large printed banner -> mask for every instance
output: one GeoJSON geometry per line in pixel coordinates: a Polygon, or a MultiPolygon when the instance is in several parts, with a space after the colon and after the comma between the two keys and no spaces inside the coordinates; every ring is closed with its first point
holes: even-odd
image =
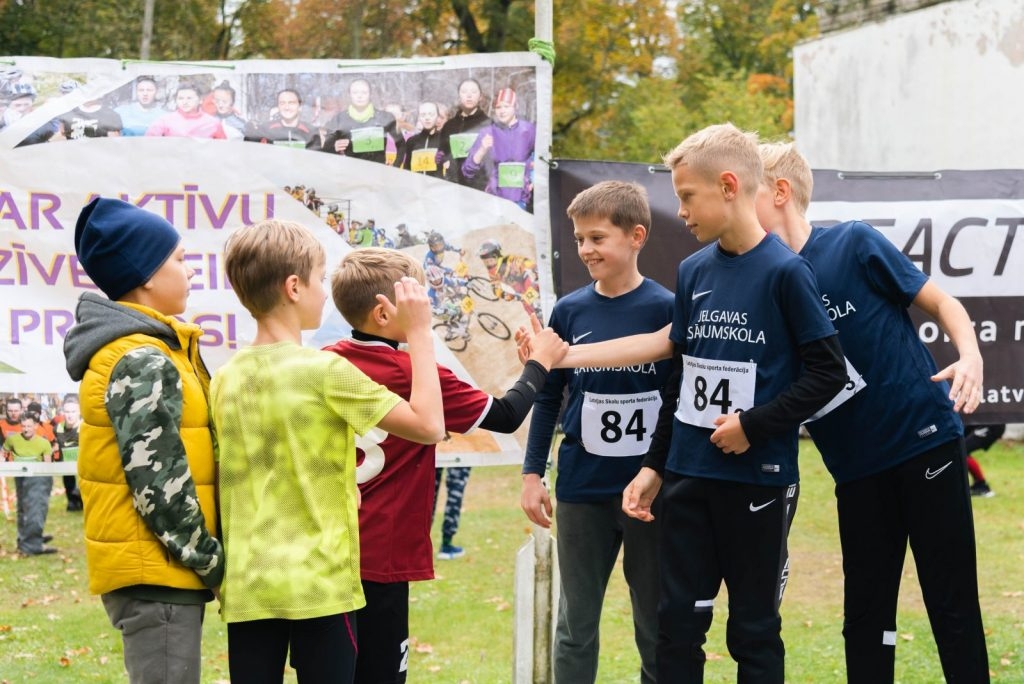
{"type": "MultiPolygon", "coordinates": [[[[486,391],[501,395],[521,372],[511,335],[532,311],[548,311],[552,302],[548,238],[547,165],[536,160],[550,148],[550,66],[530,52],[388,62],[256,61],[194,65],[16,57],[0,71],[0,395],[36,400],[53,413],[62,395],[77,390],[64,369],[62,346],[80,292],[95,288],[77,262],[72,238],[79,209],[95,194],[121,198],[167,218],[182,232],[188,260],[195,271],[186,319],[204,327],[203,356],[213,371],[251,338],[256,326],[232,293],[223,271],[222,246],[233,228],[269,217],[302,222],[319,236],[327,251],[329,271],[348,250],[373,245],[400,248],[422,261],[431,277],[439,360],[486,391]],[[498,250],[497,262],[479,256],[498,250]]],[[[471,463],[522,460],[517,440],[479,431],[440,446],[441,462],[471,463]]],[[[307,344],[323,346],[349,333],[347,325],[328,301],[322,328],[308,336],[307,344]]]]}
{"type": "MultiPolygon", "coordinates": [[[[818,226],[859,218],[874,225],[942,288],[961,300],[974,322],[985,364],[984,404],[967,420],[972,423],[1024,422],[1024,229],[1024,189],[1024,171],[946,171],[924,174],[852,174],[829,170],[814,171],[815,188],[808,218],[818,226]]],[[[556,291],[560,295],[588,282],[586,272],[575,255],[565,208],[577,192],[596,182],[610,178],[635,181],[648,188],[653,212],[653,233],[640,258],[641,272],[674,289],[677,262],[700,247],[694,238],[682,228],[669,174],[662,168],[640,164],[559,160],[551,173],[552,237],[556,291]]],[[[955,358],[955,350],[934,321],[911,310],[919,335],[942,368],[955,358]]],[[[832,307],[828,312],[834,319],[846,314],[842,307],[832,307]]]]}

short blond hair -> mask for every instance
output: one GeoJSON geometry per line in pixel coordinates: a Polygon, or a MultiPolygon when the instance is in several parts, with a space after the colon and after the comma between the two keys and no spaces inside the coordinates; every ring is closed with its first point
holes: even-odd
{"type": "Polygon", "coordinates": [[[809,205],[813,190],[813,175],[810,167],[803,155],[798,152],[794,143],[790,142],[761,143],[758,148],[764,169],[763,178],[766,184],[773,186],[777,180],[784,178],[789,181],[792,199],[802,215],[805,213],[809,205]]]}
{"type": "Polygon", "coordinates": [[[637,183],[612,180],[598,183],[577,194],[568,207],[567,216],[574,221],[579,218],[607,219],[611,224],[625,231],[630,231],[637,225],[642,225],[650,233],[651,221],[651,212],[646,189],[637,183]]]}
{"type": "Polygon", "coordinates": [[[352,327],[357,328],[364,323],[367,317],[377,304],[376,294],[383,294],[394,301],[394,283],[405,277],[413,277],[421,284],[425,282],[424,270],[416,260],[406,253],[392,249],[368,247],[354,250],[344,257],[331,275],[332,297],[337,309],[352,327]]]}
{"type": "Polygon", "coordinates": [[[308,285],[313,268],[325,265],[326,258],[324,249],[313,233],[299,223],[271,219],[248,225],[234,232],[225,244],[225,268],[228,279],[240,302],[256,319],[265,316],[279,304],[281,295],[280,285],[291,275],[295,275],[308,285]]]}
{"type": "Polygon", "coordinates": [[[739,178],[741,191],[751,196],[755,194],[762,177],[763,169],[758,150],[758,141],[756,133],[742,131],[730,123],[709,126],[689,136],[664,157],[665,166],[672,169],[685,164],[711,181],[724,171],[731,171],[739,178]]]}

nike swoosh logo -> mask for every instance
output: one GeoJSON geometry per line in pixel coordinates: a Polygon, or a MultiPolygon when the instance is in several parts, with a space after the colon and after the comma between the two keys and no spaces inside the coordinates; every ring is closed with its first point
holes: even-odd
{"type": "Polygon", "coordinates": [[[578,335],[574,335],[572,339],[572,343],[575,344],[580,340],[586,337],[592,333],[592,331],[588,331],[588,332],[578,335]]]}
{"type": "Polygon", "coordinates": [[[756,512],[770,505],[776,501],[776,499],[773,499],[765,503],[757,506],[756,507],[752,501],[749,505],[750,512],[756,512]]]}
{"type": "Polygon", "coordinates": [[[951,461],[946,464],[934,472],[929,469],[926,469],[925,478],[929,480],[933,479],[939,475],[951,465],[953,461],[951,461]]]}
{"type": "Polygon", "coordinates": [[[706,290],[708,291],[696,292],[692,293],[692,301],[711,293],[713,291],[711,290],[706,290]]]}

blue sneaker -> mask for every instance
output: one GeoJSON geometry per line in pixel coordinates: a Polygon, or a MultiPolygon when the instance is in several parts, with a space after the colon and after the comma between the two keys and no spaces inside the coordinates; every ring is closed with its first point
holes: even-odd
{"type": "Polygon", "coordinates": [[[464,555],[464,548],[450,544],[442,544],[441,548],[437,555],[437,558],[443,560],[451,560],[459,558],[464,555]]]}

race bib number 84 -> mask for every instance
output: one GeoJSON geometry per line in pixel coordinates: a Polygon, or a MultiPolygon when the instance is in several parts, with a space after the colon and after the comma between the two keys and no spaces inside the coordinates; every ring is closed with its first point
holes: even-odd
{"type": "Polygon", "coordinates": [[[641,455],[647,452],[655,429],[662,399],[658,390],[635,394],[619,394],[611,395],[586,392],[581,413],[581,428],[583,444],[588,453],[608,457],[624,457],[641,455]]]}
{"type": "Polygon", "coordinates": [[[680,398],[675,417],[682,422],[696,426],[714,429],[716,417],[747,410],[753,406],[756,383],[756,363],[711,360],[682,355],[684,366],[680,392],[680,398]]]}

